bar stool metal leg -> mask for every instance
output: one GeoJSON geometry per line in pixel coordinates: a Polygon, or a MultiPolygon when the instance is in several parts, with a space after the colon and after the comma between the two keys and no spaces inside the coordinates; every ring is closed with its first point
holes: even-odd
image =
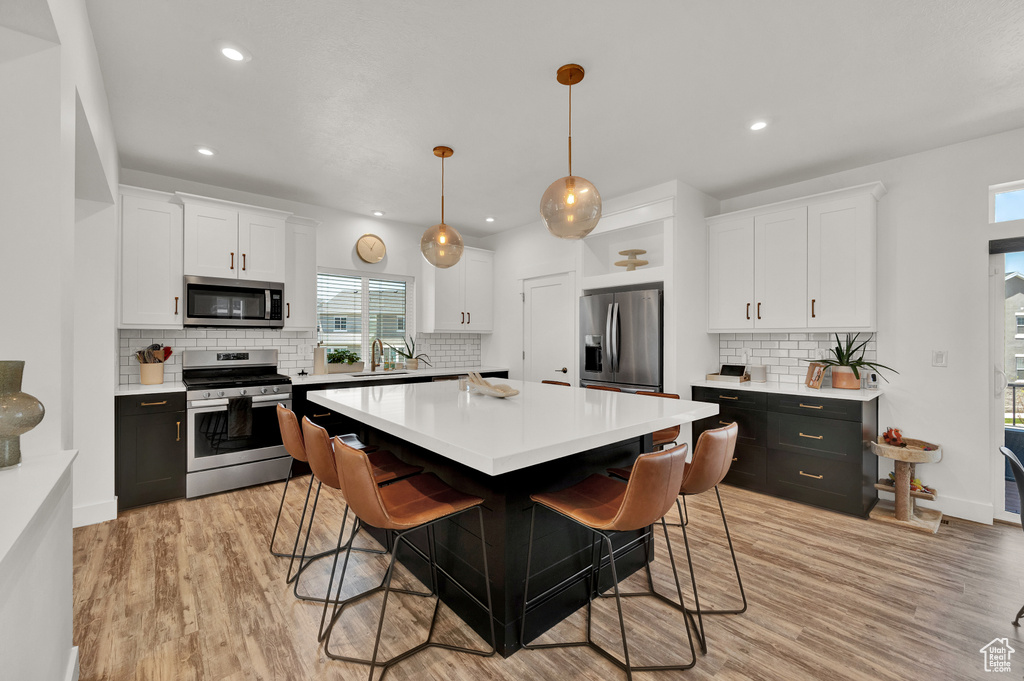
{"type": "MultiPolygon", "coordinates": [[[[681,527],[683,535],[685,550],[691,578],[691,585],[693,590],[695,603],[695,611],[699,625],[699,627],[695,626],[702,653],[707,654],[707,644],[703,624],[701,610],[699,604],[699,598],[688,540],[686,530],[686,524],[681,527]]],[[[688,609],[685,612],[688,619],[692,622],[694,613],[688,609]]],[[[677,497],[677,504],[679,503],[677,497]]]]}
{"type": "MultiPolygon", "coordinates": [[[[710,610],[702,610],[700,614],[741,614],[745,612],[747,608],[747,602],[738,567],[737,560],[727,522],[718,486],[716,484],[715,489],[721,516],[727,539],[734,567],[734,571],[739,588],[742,600],[742,607],[738,609],[710,610]]],[[[683,498],[685,504],[685,495],[683,498]]]]}
{"type": "Polygon", "coordinates": [[[295,460],[296,459],[292,458],[286,478],[283,492],[269,545],[271,554],[278,557],[284,557],[295,554],[289,554],[282,552],[274,552],[274,544],[280,521],[287,492],[294,468],[295,460]]]}

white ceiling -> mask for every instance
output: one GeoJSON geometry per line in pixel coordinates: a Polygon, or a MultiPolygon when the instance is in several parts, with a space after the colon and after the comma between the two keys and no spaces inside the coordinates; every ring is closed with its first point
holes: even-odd
{"type": "Polygon", "coordinates": [[[430,150],[443,143],[456,151],[446,163],[446,222],[477,236],[535,221],[545,186],[566,173],[566,88],[555,81],[556,67],[571,61],[585,66],[587,79],[573,89],[574,172],[591,180],[607,199],[676,177],[720,199],[1024,126],[1024,4],[1018,0],[689,0],[523,0],[495,2],[479,0],[254,2],[247,0],[87,0],[123,166],[365,214],[380,208],[391,219],[427,226],[439,221],[439,163],[430,150]],[[254,55],[246,65],[227,61],[217,51],[221,40],[238,43],[254,55]],[[770,121],[767,130],[752,134],[748,125],[759,117],[770,121]],[[219,151],[209,160],[194,153],[197,143],[219,151]]]}

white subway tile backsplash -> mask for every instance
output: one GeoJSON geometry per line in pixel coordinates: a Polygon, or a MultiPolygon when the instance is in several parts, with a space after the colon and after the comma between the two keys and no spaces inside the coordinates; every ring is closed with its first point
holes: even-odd
{"type": "MultiPolygon", "coordinates": [[[[808,362],[819,358],[835,346],[835,334],[823,333],[754,333],[750,334],[719,334],[720,363],[742,364],[744,351],[748,357],[748,363],[765,365],[771,380],[789,383],[803,383],[808,362]]],[[[865,347],[865,358],[871,361],[876,360],[877,343],[873,338],[865,347]]],[[[830,377],[828,373],[824,385],[830,385],[830,377]]]]}

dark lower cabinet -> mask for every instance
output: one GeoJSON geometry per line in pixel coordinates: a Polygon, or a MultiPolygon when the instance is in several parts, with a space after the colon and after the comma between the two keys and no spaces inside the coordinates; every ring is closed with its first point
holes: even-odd
{"type": "Polygon", "coordinates": [[[119,511],[163,501],[184,498],[186,493],[187,443],[186,396],[183,392],[125,396],[116,397],[115,486],[119,511]]]}
{"type": "Polygon", "coordinates": [[[696,386],[692,388],[693,400],[717,403],[720,407],[720,414],[693,423],[694,442],[701,432],[734,422],[739,426],[738,442],[730,470],[725,479],[730,484],[840,512],[866,517],[876,501],[877,457],[870,452],[869,442],[877,437],[877,399],[861,401],[696,386]]]}

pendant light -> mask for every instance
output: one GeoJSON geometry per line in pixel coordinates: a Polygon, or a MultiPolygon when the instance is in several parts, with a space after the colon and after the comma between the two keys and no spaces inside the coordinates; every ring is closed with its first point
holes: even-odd
{"type": "Polygon", "coordinates": [[[463,239],[457,230],[445,224],[444,219],[444,159],[452,156],[454,152],[451,148],[444,146],[438,146],[433,149],[433,154],[441,159],[441,222],[427,229],[423,234],[420,245],[423,256],[433,266],[442,269],[450,268],[460,261],[464,248],[463,239]]]}
{"type": "Polygon", "coordinates": [[[602,205],[599,193],[594,185],[582,177],[572,176],[571,114],[571,86],[581,82],[584,76],[584,68],[575,64],[567,64],[558,69],[557,74],[558,82],[569,87],[569,101],[568,176],[558,179],[549,186],[542,197],[540,205],[540,212],[548,229],[554,236],[565,239],[581,239],[591,232],[596,226],[601,217],[602,205]]]}

